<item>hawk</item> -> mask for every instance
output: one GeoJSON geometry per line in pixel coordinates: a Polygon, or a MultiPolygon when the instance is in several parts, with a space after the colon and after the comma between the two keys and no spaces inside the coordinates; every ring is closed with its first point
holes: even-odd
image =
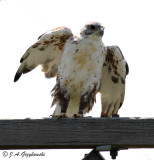
{"type": "Polygon", "coordinates": [[[66,42],[63,54],[58,70],[57,83],[53,90],[53,94],[54,98],[53,100],[53,104],[58,103],[61,109],[61,114],[57,115],[61,117],[66,117],[67,108],[71,105],[73,109],[72,115],[75,110],[78,112],[74,114],[74,117],[82,117],[84,110],[91,111],[92,107],[95,100],[96,93],[97,93],[99,88],[102,75],[102,67],[104,62],[105,56],[105,47],[102,41],[102,37],[104,33],[104,28],[101,24],[97,22],[92,22],[94,23],[89,23],[84,26],[81,30],[79,37],[74,37],[70,39],[66,42]]]}
{"type": "Polygon", "coordinates": [[[117,113],[119,108],[122,104],[124,98],[125,86],[125,78],[128,71],[128,66],[119,48],[116,46],[105,47],[101,39],[104,32],[104,27],[100,23],[96,22],[91,23],[87,24],[82,28],[80,33],[80,37],[73,35],[71,29],[67,27],[59,27],[48,31],[41,35],[38,39],[38,41],[29,48],[27,50],[20,60],[21,64],[18,69],[14,78],[15,83],[21,76],[21,75],[29,72],[39,65],[42,65],[42,70],[47,78],[51,78],[57,76],[57,83],[53,90],[54,101],[53,101],[52,105],[56,104],[56,108],[53,115],[61,115],[70,117],[74,115],[79,116],[90,111],[92,107],[95,100],[95,96],[97,92],[101,92],[102,104],[102,109],[101,116],[110,116],[117,113]],[[62,108],[66,110],[66,114],[61,114],[62,108]],[[111,52],[112,54],[112,60],[111,57],[111,52]]]}
{"type": "MultiPolygon", "coordinates": [[[[118,116],[118,112],[123,103],[125,94],[125,88],[126,74],[127,76],[129,72],[129,68],[127,63],[119,47],[117,46],[107,46],[105,52],[105,59],[104,63],[102,67],[102,73],[101,84],[98,92],[102,93],[101,94],[101,117],[105,117],[118,116]]],[[[77,111],[73,109],[75,108],[70,106],[67,111],[67,116],[71,117],[73,114],[71,113],[77,113],[77,111]]],[[[59,115],[61,110],[60,105],[59,107],[58,103],[53,114],[55,115],[59,115]]],[[[84,114],[88,112],[85,108],[84,113],[84,114]]]]}

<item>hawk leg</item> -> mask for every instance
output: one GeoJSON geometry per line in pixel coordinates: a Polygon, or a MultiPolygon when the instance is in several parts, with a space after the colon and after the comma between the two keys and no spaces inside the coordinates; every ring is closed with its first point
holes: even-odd
{"type": "Polygon", "coordinates": [[[62,118],[67,118],[66,113],[69,101],[70,98],[66,98],[63,96],[65,95],[61,96],[60,101],[61,110],[61,114],[60,115],[56,115],[56,117],[57,119],[62,118]]]}
{"type": "Polygon", "coordinates": [[[85,109],[89,106],[89,95],[90,94],[86,93],[85,94],[81,96],[79,108],[79,110],[78,114],[74,115],[74,117],[83,117],[83,113],[85,109]]]}
{"type": "MultiPolygon", "coordinates": [[[[51,106],[52,106],[57,103],[58,103],[61,108],[61,111],[59,115],[54,115],[51,117],[56,117],[57,119],[60,118],[66,118],[67,116],[66,117],[66,112],[68,107],[69,99],[70,101],[70,96],[68,95],[66,90],[62,90],[60,87],[60,83],[59,80],[51,92],[53,92],[52,95],[53,97],[54,95],[54,98],[51,106]]],[[[58,80],[58,77],[57,78],[58,80]]]]}
{"type": "Polygon", "coordinates": [[[95,100],[96,96],[95,98],[96,94],[96,86],[98,85],[95,84],[91,92],[87,92],[81,96],[80,100],[79,111],[77,115],[77,117],[83,117],[84,110],[86,109],[88,113],[92,108],[95,101],[96,102],[95,100]]]}
{"type": "Polygon", "coordinates": [[[67,107],[68,107],[69,99],[71,98],[67,98],[63,97],[60,101],[61,109],[61,113],[66,113],[67,107]]]}
{"type": "Polygon", "coordinates": [[[61,118],[67,118],[66,113],[68,106],[68,105],[70,98],[68,95],[66,98],[65,94],[66,96],[66,92],[64,92],[60,91],[56,93],[58,94],[54,97],[58,98],[60,107],[61,107],[61,113],[58,115],[52,115],[52,117],[54,117],[58,119],[61,118]]]}

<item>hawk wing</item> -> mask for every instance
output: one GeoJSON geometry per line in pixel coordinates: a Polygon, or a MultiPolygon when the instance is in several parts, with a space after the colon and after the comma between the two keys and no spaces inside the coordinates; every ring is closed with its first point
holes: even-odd
{"type": "Polygon", "coordinates": [[[21,64],[18,69],[14,78],[14,82],[15,82],[20,78],[22,74],[32,71],[33,69],[39,65],[42,65],[42,71],[45,72],[46,77],[53,77],[57,74],[57,70],[63,51],[65,44],[68,39],[73,36],[73,35],[70,29],[66,27],[59,27],[48,31],[40,36],[38,39],[38,41],[29,48],[28,48],[26,52],[22,57],[20,61],[21,64]]]}
{"type": "Polygon", "coordinates": [[[124,100],[125,90],[125,78],[129,71],[129,68],[127,63],[124,58],[120,49],[118,46],[108,46],[107,49],[106,59],[103,66],[102,76],[102,80],[100,89],[101,95],[101,105],[102,109],[101,114],[102,117],[109,117],[113,115],[113,114],[117,114],[119,109],[122,105],[124,100]]]}

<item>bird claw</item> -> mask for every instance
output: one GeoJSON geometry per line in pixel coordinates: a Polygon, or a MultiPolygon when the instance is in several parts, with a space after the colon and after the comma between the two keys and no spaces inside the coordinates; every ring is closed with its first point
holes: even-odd
{"type": "Polygon", "coordinates": [[[119,114],[113,114],[112,117],[120,117],[119,114]]]}
{"type": "Polygon", "coordinates": [[[66,113],[62,113],[59,115],[49,115],[53,118],[59,119],[62,118],[68,118],[66,115],[66,113]]]}
{"type": "Polygon", "coordinates": [[[83,114],[75,114],[74,113],[73,118],[83,118],[83,114]]]}

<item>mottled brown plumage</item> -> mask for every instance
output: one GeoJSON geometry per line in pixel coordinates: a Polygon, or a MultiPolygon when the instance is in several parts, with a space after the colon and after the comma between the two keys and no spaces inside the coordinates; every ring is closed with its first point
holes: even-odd
{"type": "Polygon", "coordinates": [[[54,96],[53,104],[57,104],[61,110],[61,114],[65,112],[68,117],[75,115],[82,117],[84,112],[89,112],[92,108],[95,101],[95,97],[98,90],[100,86],[101,75],[103,63],[105,58],[104,45],[101,39],[103,34],[104,28],[98,23],[93,22],[85,25],[81,30],[80,37],[76,37],[69,40],[66,45],[64,51],[58,71],[57,83],[53,91],[53,98],[54,96]]]}
{"type": "Polygon", "coordinates": [[[42,65],[42,70],[47,78],[51,78],[56,76],[58,73],[57,79],[57,83],[53,90],[53,97],[54,97],[52,105],[56,104],[56,108],[53,115],[59,115],[59,117],[70,117],[74,115],[74,117],[82,117],[82,114],[89,112],[92,108],[95,101],[97,91],[101,93],[101,99],[102,107],[101,116],[109,117],[118,113],[119,108],[122,106],[124,98],[125,92],[126,76],[129,72],[129,68],[119,47],[117,46],[109,46],[105,47],[100,38],[104,32],[104,27],[97,22],[93,22],[87,24],[81,29],[79,37],[73,35],[70,29],[66,27],[58,27],[54,29],[50,30],[39,36],[38,41],[30,47],[27,50],[20,60],[20,65],[16,74],[14,78],[15,83],[21,76],[21,75],[29,72],[39,65],[42,65]]]}
{"type": "Polygon", "coordinates": [[[122,53],[119,47],[117,46],[108,46],[106,52],[107,52],[105,61],[103,66],[102,75],[101,88],[100,86],[101,99],[102,107],[101,116],[104,117],[109,117],[118,113],[118,111],[122,105],[124,100],[125,92],[125,78],[129,71],[129,68],[127,62],[126,62],[122,53]]]}
{"type": "Polygon", "coordinates": [[[39,65],[42,65],[42,71],[45,72],[46,77],[50,77],[48,76],[54,77],[57,73],[57,66],[59,65],[66,41],[71,37],[73,37],[73,35],[70,29],[66,27],[60,27],[46,32],[39,37],[37,42],[27,49],[26,53],[23,55],[20,61],[21,65],[19,67],[14,79],[14,83],[15,82],[19,79],[22,74],[30,72],[32,70],[39,65]]]}

